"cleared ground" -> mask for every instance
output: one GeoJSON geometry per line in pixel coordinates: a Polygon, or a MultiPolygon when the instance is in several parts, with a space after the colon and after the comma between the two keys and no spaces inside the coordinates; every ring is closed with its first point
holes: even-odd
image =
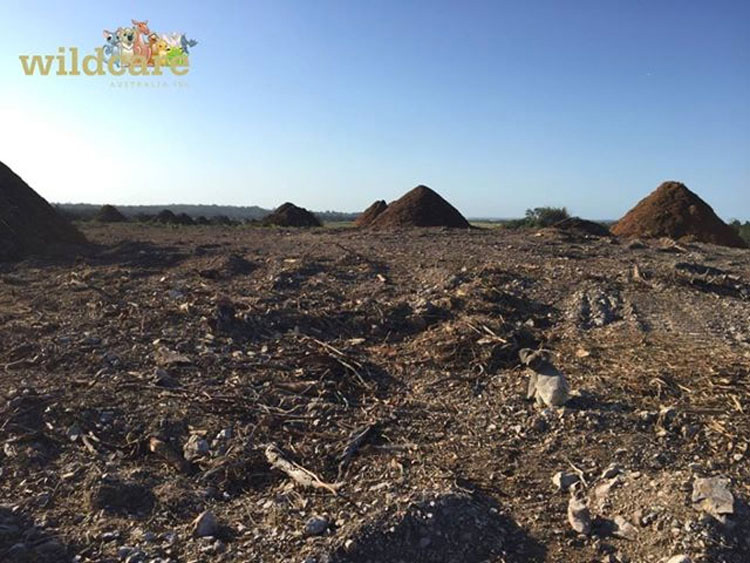
{"type": "Polygon", "coordinates": [[[0,560],[97,561],[348,561],[471,562],[494,561],[655,561],[680,552],[700,562],[750,560],[745,500],[750,492],[748,457],[750,386],[750,252],[696,244],[678,246],[653,241],[637,249],[615,240],[575,238],[555,231],[421,230],[375,233],[350,229],[291,230],[207,227],[170,228],[124,225],[84,227],[97,249],[74,260],[32,260],[0,266],[0,444],[0,560]],[[569,380],[574,394],[564,410],[544,410],[525,400],[526,375],[517,358],[520,347],[545,347],[569,380]],[[695,476],[730,477],[737,514],[721,526],[690,505],[695,476]],[[582,472],[594,522],[592,535],[578,536],[567,523],[568,493],[556,492],[550,479],[557,471],[582,472]],[[331,487],[304,488],[267,463],[269,443],[331,487]],[[221,525],[214,538],[193,538],[191,521],[208,508],[221,525]],[[600,475],[613,462],[622,470],[619,481],[602,493],[600,475]],[[616,515],[633,523],[637,532],[628,540],[612,534],[616,515]],[[326,517],[329,527],[320,535],[305,534],[306,523],[314,516],[326,517]]]}

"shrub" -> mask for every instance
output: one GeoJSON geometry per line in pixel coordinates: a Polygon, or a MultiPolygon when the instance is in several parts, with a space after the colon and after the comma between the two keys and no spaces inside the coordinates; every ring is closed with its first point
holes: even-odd
{"type": "Polygon", "coordinates": [[[746,242],[750,243],[750,221],[746,221],[743,225],[739,220],[735,220],[730,223],[731,227],[736,230],[740,237],[744,239],[746,242]]]}
{"type": "Polygon", "coordinates": [[[554,207],[538,207],[533,209],[527,209],[526,214],[526,220],[531,227],[548,227],[570,217],[565,207],[560,208],[554,207]]]}

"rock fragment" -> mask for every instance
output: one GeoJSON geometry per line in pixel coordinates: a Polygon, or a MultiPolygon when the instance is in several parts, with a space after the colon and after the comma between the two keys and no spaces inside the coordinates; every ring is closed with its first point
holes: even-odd
{"type": "Polygon", "coordinates": [[[327,518],[321,517],[316,516],[309,519],[306,524],[304,531],[305,535],[310,536],[319,536],[325,534],[329,527],[329,522],[327,518]]]}
{"type": "Polygon", "coordinates": [[[613,535],[628,540],[634,540],[637,535],[637,530],[627,519],[620,515],[614,517],[614,526],[613,535]]]}
{"type": "Polygon", "coordinates": [[[189,461],[209,455],[210,449],[208,441],[204,438],[196,434],[192,434],[183,447],[184,458],[189,461]]]}
{"type": "Polygon", "coordinates": [[[195,536],[200,537],[216,536],[219,531],[219,526],[217,518],[212,512],[207,510],[201,513],[193,522],[193,532],[195,536]]]}
{"type": "Polygon", "coordinates": [[[556,488],[557,493],[561,491],[567,492],[570,488],[572,486],[580,481],[579,476],[573,473],[568,473],[560,471],[555,474],[552,478],[552,481],[556,488]]]}
{"type": "Polygon", "coordinates": [[[730,482],[728,478],[720,477],[712,477],[710,478],[696,478],[693,483],[693,489],[691,498],[694,508],[701,510],[709,514],[721,522],[725,524],[727,516],[734,514],[734,498],[729,488],[730,482]]]}

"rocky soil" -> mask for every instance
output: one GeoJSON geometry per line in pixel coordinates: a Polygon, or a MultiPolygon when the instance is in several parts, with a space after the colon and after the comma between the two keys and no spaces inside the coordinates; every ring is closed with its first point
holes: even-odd
{"type": "Polygon", "coordinates": [[[750,560],[748,416],[750,409],[750,253],[745,250],[659,240],[628,242],[558,231],[434,230],[380,231],[114,225],[84,227],[97,249],[75,258],[35,259],[0,266],[0,561],[138,561],[455,562],[741,562],[750,560]],[[527,399],[527,381],[535,365],[520,362],[522,348],[539,349],[570,386],[564,407],[550,407],[527,399]]]}

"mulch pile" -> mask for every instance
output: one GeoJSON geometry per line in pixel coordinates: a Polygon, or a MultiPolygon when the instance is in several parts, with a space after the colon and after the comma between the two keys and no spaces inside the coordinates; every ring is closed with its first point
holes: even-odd
{"type": "Polygon", "coordinates": [[[263,224],[287,227],[318,227],[323,226],[321,222],[312,212],[288,202],[286,202],[269,215],[263,219],[263,224]]]}
{"type": "Polygon", "coordinates": [[[379,214],[371,224],[371,228],[384,229],[404,227],[439,227],[470,228],[469,223],[460,212],[433,190],[426,186],[420,185],[389,205],[386,210],[379,214]]]}
{"type": "Polygon", "coordinates": [[[185,213],[174,214],[170,209],[164,209],[155,216],[154,220],[160,223],[172,225],[194,225],[195,223],[191,217],[185,213]]]}
{"type": "Polygon", "coordinates": [[[126,222],[127,219],[115,206],[107,204],[102,206],[95,216],[96,221],[104,223],[113,223],[126,222]]]}
{"type": "Polygon", "coordinates": [[[62,244],[81,244],[86,242],[85,237],[65,219],[58,214],[50,204],[30,187],[6,165],[0,162],[0,260],[14,260],[33,253],[43,253],[62,244]]]}
{"type": "Polygon", "coordinates": [[[553,228],[576,235],[586,236],[607,237],[612,235],[609,229],[602,224],[576,217],[571,217],[554,224],[553,228]]]}
{"type": "Polygon", "coordinates": [[[364,227],[368,226],[383,212],[387,209],[388,205],[384,200],[377,200],[362,213],[354,222],[355,225],[359,227],[364,227]]]}
{"type": "Polygon", "coordinates": [[[167,224],[175,224],[177,219],[175,214],[170,210],[164,209],[155,216],[154,221],[167,224]]]}
{"type": "Polygon", "coordinates": [[[740,248],[747,248],[746,244],[735,231],[721,220],[707,203],[681,183],[670,181],[663,183],[647,197],[642,200],[612,227],[611,231],[618,236],[629,237],[668,237],[675,240],[695,241],[740,248]]]}

